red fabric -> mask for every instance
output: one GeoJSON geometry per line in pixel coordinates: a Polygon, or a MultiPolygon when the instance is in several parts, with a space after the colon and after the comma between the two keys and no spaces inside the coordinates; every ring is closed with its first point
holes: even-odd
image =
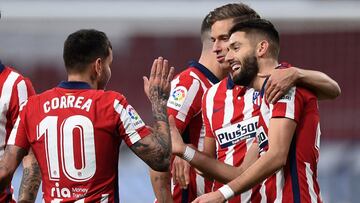
{"type": "Polygon", "coordinates": [[[119,147],[123,139],[128,146],[130,146],[151,133],[150,132],[134,109],[129,105],[124,96],[116,92],[85,89],[68,89],[57,87],[31,98],[20,113],[20,121],[18,126],[14,128],[13,134],[10,136],[9,143],[26,148],[31,147],[38,161],[42,173],[44,201],[49,202],[56,199],[62,199],[62,202],[71,202],[84,198],[85,202],[98,202],[103,199],[113,203],[118,196],[118,188],[117,183],[119,147]]]}
{"type": "MultiPolygon", "coordinates": [[[[1,118],[0,126],[1,130],[0,137],[1,135],[0,152],[2,153],[4,152],[5,146],[10,135],[12,129],[18,116],[19,110],[21,103],[25,101],[29,97],[35,94],[34,88],[29,80],[21,75],[14,69],[10,67],[5,67],[1,73],[0,71],[0,97],[2,101],[0,104],[1,114],[0,116],[1,118]]],[[[4,192],[0,193],[0,202],[5,202],[9,201],[12,202],[16,201],[12,199],[13,190],[10,184],[7,189],[4,190],[4,192]]]]}
{"type": "Polygon", "coordinates": [[[273,202],[277,201],[286,202],[293,202],[297,199],[297,202],[321,202],[319,185],[317,179],[317,166],[319,155],[319,147],[318,145],[320,137],[319,124],[319,114],[317,102],[317,98],[310,91],[298,87],[294,87],[274,105],[267,103],[265,98],[262,98],[261,115],[259,123],[259,127],[264,129],[266,138],[266,142],[262,139],[259,143],[261,155],[265,153],[268,149],[267,137],[269,118],[287,118],[295,121],[297,125],[290,148],[286,165],[278,172],[263,182],[266,189],[266,197],[268,202],[273,202]],[[299,187],[295,188],[293,184],[297,182],[299,187]]]}
{"type": "MultiPolygon", "coordinates": [[[[216,140],[216,155],[218,160],[227,164],[237,167],[241,165],[247,152],[255,141],[257,124],[259,113],[258,106],[254,105],[252,100],[254,91],[253,89],[247,89],[243,87],[237,86],[229,88],[229,78],[226,78],[209,89],[204,96],[202,105],[203,111],[203,115],[206,131],[206,136],[216,140]]],[[[251,191],[243,195],[237,195],[228,202],[244,202],[257,199],[259,186],[255,186],[251,191]]],[[[213,190],[219,189],[223,184],[215,181],[213,190]]]]}

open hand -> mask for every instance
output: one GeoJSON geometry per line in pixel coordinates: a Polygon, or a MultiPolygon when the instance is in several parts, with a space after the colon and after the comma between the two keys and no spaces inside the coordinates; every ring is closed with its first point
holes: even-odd
{"type": "Polygon", "coordinates": [[[147,96],[152,103],[155,102],[163,101],[167,102],[170,93],[171,83],[170,85],[172,78],[173,80],[174,72],[174,67],[168,68],[168,60],[161,58],[163,57],[158,57],[158,58],[154,60],[151,70],[149,78],[145,76],[143,76],[144,84],[144,91],[147,96]]]}

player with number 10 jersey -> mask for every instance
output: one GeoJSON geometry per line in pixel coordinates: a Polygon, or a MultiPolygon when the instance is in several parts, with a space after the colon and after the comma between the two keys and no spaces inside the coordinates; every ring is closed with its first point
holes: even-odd
{"type": "Polygon", "coordinates": [[[132,106],[128,104],[124,96],[116,92],[90,89],[87,83],[75,82],[61,82],[59,86],[30,99],[24,107],[17,122],[16,127],[11,136],[9,142],[21,147],[28,149],[31,145],[42,172],[44,199],[47,203],[53,200],[75,200],[90,195],[95,198],[90,199],[86,198],[85,201],[112,202],[118,198],[118,187],[117,167],[119,149],[122,139],[129,146],[150,133],[132,106]]]}
{"type": "Polygon", "coordinates": [[[42,177],[44,202],[119,202],[118,187],[118,165],[119,147],[123,140],[132,150],[137,155],[152,168],[159,171],[167,171],[170,164],[171,142],[167,117],[166,106],[170,89],[170,82],[174,71],[173,68],[168,69],[168,62],[161,57],[154,61],[149,78],[144,86],[152,106],[152,112],[155,120],[152,131],[149,130],[134,109],[122,94],[112,91],[104,91],[111,74],[112,50],[110,42],[104,32],[94,30],[80,30],[68,36],[64,46],[64,59],[68,75],[68,82],[62,82],[56,87],[31,98],[20,107],[21,111],[17,119],[8,141],[8,146],[0,163],[0,188],[3,188],[14,172],[21,159],[31,148],[39,164],[42,177]]]}

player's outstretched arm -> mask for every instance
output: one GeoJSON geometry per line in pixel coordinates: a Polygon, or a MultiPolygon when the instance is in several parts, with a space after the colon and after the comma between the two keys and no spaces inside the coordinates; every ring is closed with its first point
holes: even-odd
{"type": "Polygon", "coordinates": [[[341,90],[337,82],[332,79],[324,73],[317,71],[311,70],[307,70],[294,67],[283,69],[275,69],[269,74],[259,74],[260,77],[269,77],[265,88],[266,92],[265,91],[267,100],[271,103],[275,103],[279,99],[292,87],[296,85],[303,86],[310,89],[317,95],[318,99],[334,99],[341,94],[341,90]]]}
{"type": "Polygon", "coordinates": [[[232,165],[225,164],[191,147],[184,144],[181,137],[179,132],[176,127],[174,118],[170,115],[169,119],[172,138],[172,153],[188,161],[192,166],[201,171],[204,175],[206,177],[212,178],[218,181],[223,183],[227,183],[239,176],[242,172],[246,170],[257,158],[258,152],[258,144],[253,144],[251,148],[247,154],[242,165],[238,167],[230,166],[232,165]]]}
{"type": "Polygon", "coordinates": [[[25,155],[28,154],[26,150],[20,147],[13,145],[7,145],[5,149],[5,151],[0,162],[0,191],[3,191],[10,183],[12,179],[13,174],[25,155]]]}
{"type": "Polygon", "coordinates": [[[296,121],[286,118],[272,118],[270,121],[269,136],[268,140],[269,144],[269,150],[247,169],[239,176],[218,190],[214,192],[203,195],[199,197],[193,201],[194,203],[209,202],[224,202],[232,197],[232,196],[240,194],[250,189],[261,182],[284,166],[285,166],[287,159],[290,146],[292,138],[296,128],[296,121]]]}
{"type": "Polygon", "coordinates": [[[21,203],[31,203],[35,202],[40,184],[41,182],[41,175],[37,160],[36,159],[31,149],[29,153],[29,154],[23,158],[23,174],[20,187],[19,189],[19,193],[18,202],[21,203]]]}
{"type": "Polygon", "coordinates": [[[148,96],[152,106],[152,111],[155,121],[151,135],[144,138],[132,145],[131,149],[154,170],[159,171],[167,171],[170,165],[171,149],[171,139],[168,120],[167,113],[167,101],[169,97],[170,89],[170,83],[174,74],[174,67],[168,68],[168,61],[163,59],[164,58],[160,57],[154,60],[149,79],[144,78],[144,87],[145,91],[148,91],[148,96]]]}

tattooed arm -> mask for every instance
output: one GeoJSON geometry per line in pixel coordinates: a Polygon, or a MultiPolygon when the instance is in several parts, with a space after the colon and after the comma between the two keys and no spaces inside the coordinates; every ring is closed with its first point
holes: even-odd
{"type": "Polygon", "coordinates": [[[24,203],[35,202],[40,183],[41,183],[41,175],[39,167],[35,157],[31,150],[28,155],[24,157],[23,162],[23,174],[19,192],[18,202],[20,203],[24,203]]]}
{"type": "Polygon", "coordinates": [[[12,179],[13,174],[23,158],[27,153],[28,152],[24,149],[14,145],[10,145],[6,146],[5,151],[0,162],[0,191],[3,191],[10,183],[12,179]]]}
{"type": "Polygon", "coordinates": [[[150,178],[153,189],[156,199],[158,203],[171,203],[173,202],[170,185],[171,180],[170,173],[171,172],[160,172],[150,169],[150,178]]]}
{"type": "Polygon", "coordinates": [[[163,59],[164,58],[160,57],[154,60],[149,79],[144,76],[144,87],[147,94],[152,105],[152,111],[155,121],[152,134],[140,140],[133,145],[132,145],[131,149],[154,170],[159,171],[167,171],[169,167],[171,154],[171,140],[167,115],[167,102],[170,90],[170,82],[174,73],[174,68],[168,68],[168,61],[163,59]]]}

